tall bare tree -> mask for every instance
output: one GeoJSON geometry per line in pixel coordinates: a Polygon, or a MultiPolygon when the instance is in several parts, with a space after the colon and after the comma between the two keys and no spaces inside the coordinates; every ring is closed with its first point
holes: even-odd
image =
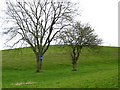
{"type": "Polygon", "coordinates": [[[18,42],[22,41],[24,42],[22,43],[27,42],[30,46],[36,56],[37,66],[37,72],[41,72],[42,70],[42,60],[43,56],[48,49],[52,40],[53,40],[56,35],[56,34],[69,25],[70,21],[71,22],[74,15],[72,14],[75,14],[76,10],[74,10],[73,5],[73,4],[69,2],[63,1],[58,2],[57,0],[20,0],[16,0],[16,2],[12,2],[10,1],[6,2],[7,6],[7,10],[6,14],[11,18],[7,18],[10,20],[8,21],[12,21],[13,25],[6,29],[5,34],[9,34],[10,36],[10,37],[9,41],[17,37],[21,37],[20,38],[13,46],[17,44],[18,42]]]}
{"type": "Polygon", "coordinates": [[[82,48],[84,47],[88,47],[93,48],[101,44],[102,40],[98,38],[99,37],[95,34],[94,33],[94,28],[93,30],[89,24],[85,25],[83,25],[79,22],[78,22],[74,24],[73,23],[72,27],[65,30],[60,33],[60,34],[56,37],[60,39],[60,43],[63,44],[64,44],[70,47],[71,53],[70,53],[72,60],[73,67],[73,71],[77,71],[77,62],[81,53],[82,48]]]}

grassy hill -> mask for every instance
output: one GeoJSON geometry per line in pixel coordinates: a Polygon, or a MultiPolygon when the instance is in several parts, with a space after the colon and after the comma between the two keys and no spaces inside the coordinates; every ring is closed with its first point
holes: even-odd
{"type": "Polygon", "coordinates": [[[30,48],[26,48],[9,50],[3,50],[2,53],[3,75],[2,80],[3,78],[2,84],[3,82],[3,88],[118,88],[118,48],[116,47],[101,47],[101,48],[99,52],[95,51],[95,52],[90,51],[89,52],[87,48],[84,48],[78,62],[78,69],[80,70],[75,72],[71,71],[72,67],[70,58],[68,53],[66,53],[70,51],[66,48],[59,48],[59,46],[50,46],[49,50],[48,51],[45,55],[43,61],[43,72],[39,73],[36,73],[36,62],[35,57],[33,53],[30,48]]]}

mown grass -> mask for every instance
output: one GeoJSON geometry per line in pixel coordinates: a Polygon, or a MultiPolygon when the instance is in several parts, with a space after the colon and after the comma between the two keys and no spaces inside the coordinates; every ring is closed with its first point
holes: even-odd
{"type": "Polygon", "coordinates": [[[33,53],[30,49],[31,48],[25,48],[17,50],[18,49],[10,50],[5,50],[2,52],[3,60],[3,78],[2,76],[3,82],[3,88],[118,88],[118,48],[116,47],[101,47],[101,48],[98,53],[98,51],[92,52],[94,51],[88,51],[88,49],[86,48],[84,48],[78,62],[78,69],[80,70],[75,72],[71,71],[72,67],[70,57],[68,53],[66,52],[69,52],[68,48],[61,48],[58,46],[50,46],[50,47],[47,53],[45,54],[43,62],[43,72],[39,73],[36,73],[36,62],[35,57],[33,53]]]}

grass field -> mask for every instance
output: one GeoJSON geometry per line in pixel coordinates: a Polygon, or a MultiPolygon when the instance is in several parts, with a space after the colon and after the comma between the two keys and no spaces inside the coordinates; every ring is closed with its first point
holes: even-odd
{"type": "Polygon", "coordinates": [[[2,59],[3,69],[2,73],[3,73],[2,79],[3,81],[2,82],[3,88],[118,88],[118,48],[116,47],[101,47],[100,51],[98,52],[96,52],[88,51],[86,48],[82,50],[82,53],[78,62],[78,67],[79,71],[73,72],[72,69],[71,61],[69,56],[66,52],[70,51],[65,48],[60,48],[57,46],[50,46],[50,47],[47,53],[45,54],[43,62],[43,72],[39,73],[36,73],[36,62],[35,57],[30,48],[25,48],[17,50],[18,49],[10,50],[4,50],[2,53],[2,59]]]}

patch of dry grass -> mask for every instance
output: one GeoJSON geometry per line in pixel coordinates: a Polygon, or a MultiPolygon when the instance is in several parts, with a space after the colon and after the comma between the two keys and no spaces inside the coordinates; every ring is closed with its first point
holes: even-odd
{"type": "Polygon", "coordinates": [[[29,81],[27,82],[22,82],[16,83],[12,83],[12,85],[19,85],[17,86],[22,85],[31,84],[35,84],[36,82],[29,81]]]}

